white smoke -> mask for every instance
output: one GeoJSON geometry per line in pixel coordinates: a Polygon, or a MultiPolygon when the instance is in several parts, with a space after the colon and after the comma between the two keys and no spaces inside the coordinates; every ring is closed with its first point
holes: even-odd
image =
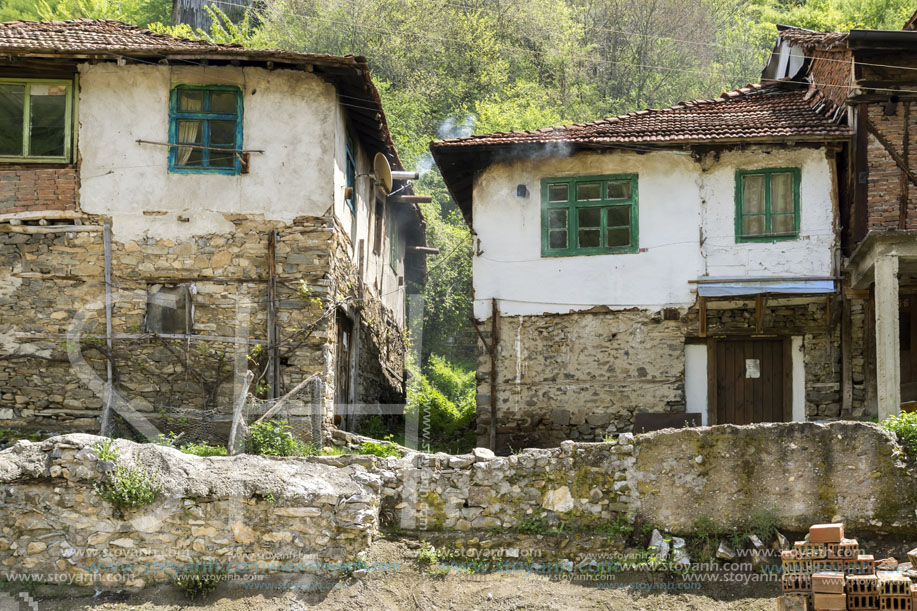
{"type": "MultiPolygon", "coordinates": [[[[462,118],[448,117],[440,123],[437,129],[437,135],[439,139],[452,139],[470,136],[474,131],[477,118],[473,113],[468,113],[462,118]]],[[[415,164],[415,170],[422,177],[432,169],[433,165],[433,156],[428,152],[422,155],[415,164]]]]}

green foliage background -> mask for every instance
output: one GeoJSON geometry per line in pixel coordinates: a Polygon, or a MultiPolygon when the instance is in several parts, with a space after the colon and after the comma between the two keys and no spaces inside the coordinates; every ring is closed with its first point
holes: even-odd
{"type": "MultiPolygon", "coordinates": [[[[757,81],[775,39],[777,22],[831,32],[860,28],[899,29],[915,8],[911,0],[577,0],[266,0],[240,24],[221,17],[221,11],[238,13],[240,0],[214,0],[215,25],[207,33],[169,24],[170,0],[9,0],[0,0],[0,20],[90,17],[120,19],[176,35],[315,53],[362,55],[368,57],[396,143],[406,167],[429,169],[428,144],[432,139],[493,131],[530,129],[565,123],[589,121],[647,107],[668,106],[688,98],[717,96],[721,91],[757,81]]],[[[423,289],[426,305],[421,367],[430,373],[430,355],[441,355],[460,368],[473,370],[476,344],[472,321],[472,237],[434,167],[415,185],[415,192],[433,195],[433,203],[422,207],[427,220],[429,246],[440,248],[440,255],[428,257],[429,279],[423,289]]],[[[429,386],[412,391],[416,400],[447,394],[431,379],[423,380],[429,386]]],[[[366,100],[341,98],[344,105],[361,105],[366,100]]]]}

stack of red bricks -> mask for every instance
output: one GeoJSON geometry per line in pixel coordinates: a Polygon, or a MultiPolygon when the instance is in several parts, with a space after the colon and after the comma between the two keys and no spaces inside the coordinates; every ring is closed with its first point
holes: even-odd
{"type": "Polygon", "coordinates": [[[844,537],[844,524],[815,524],[810,528],[808,540],[796,542],[793,549],[782,552],[783,573],[782,578],[783,595],[778,602],[779,611],[844,611],[848,610],[917,611],[917,587],[904,572],[878,570],[873,556],[860,553],[858,541],[844,537]]]}

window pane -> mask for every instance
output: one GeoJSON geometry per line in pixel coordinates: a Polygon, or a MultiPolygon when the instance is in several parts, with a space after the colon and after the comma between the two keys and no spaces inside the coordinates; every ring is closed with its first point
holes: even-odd
{"type": "Polygon", "coordinates": [[[616,206],[614,207],[607,208],[607,227],[615,227],[630,226],[630,206],[616,206]]]}
{"type": "Polygon", "coordinates": [[[0,155],[23,155],[22,133],[23,129],[25,87],[21,85],[0,85],[0,155]]]}
{"type": "Polygon", "coordinates": [[[597,182],[593,182],[591,183],[578,183],[576,187],[577,201],[592,201],[601,199],[601,183],[597,182]]]}
{"type": "Polygon", "coordinates": [[[579,230],[578,234],[579,236],[579,242],[578,246],[581,248],[591,248],[600,247],[601,243],[601,231],[597,229],[590,229],[586,230],[579,230]]]}
{"type": "Polygon", "coordinates": [[[234,148],[235,144],[236,128],[236,121],[214,120],[209,120],[210,136],[210,146],[225,146],[234,148]]]}
{"type": "Polygon", "coordinates": [[[742,177],[742,197],[741,208],[743,214],[754,214],[758,213],[763,214],[765,211],[764,202],[765,204],[765,184],[763,175],[746,175],[742,177]]]}
{"type": "Polygon", "coordinates": [[[179,110],[193,112],[198,112],[203,110],[204,91],[180,91],[179,96],[179,110]]]}
{"type": "Polygon", "coordinates": [[[610,181],[607,183],[608,197],[610,199],[629,199],[631,196],[631,189],[632,185],[630,180],[626,180],[622,181],[610,181]]]}
{"type": "Polygon", "coordinates": [[[611,248],[614,247],[628,246],[630,243],[630,229],[627,227],[623,227],[619,228],[612,228],[607,230],[607,247],[611,248]]]}
{"type": "Polygon", "coordinates": [[[793,233],[795,230],[794,221],[795,215],[791,214],[787,214],[785,215],[778,215],[772,216],[772,230],[774,233],[785,234],[793,233]]]}
{"type": "Polygon", "coordinates": [[[567,248],[567,230],[553,230],[549,232],[549,247],[553,249],[560,249],[567,248]]]}
{"type": "Polygon", "coordinates": [[[771,213],[793,212],[794,207],[793,188],[793,175],[789,173],[771,174],[771,213]]]}
{"type": "Polygon", "coordinates": [[[236,94],[232,92],[220,92],[216,91],[211,93],[210,112],[219,113],[236,114],[236,94]]]}
{"type": "Polygon", "coordinates": [[[178,130],[177,141],[183,143],[202,144],[202,126],[203,122],[199,120],[180,120],[178,123],[178,130]]]}
{"type": "Polygon", "coordinates": [[[548,186],[548,198],[550,202],[565,202],[569,200],[569,185],[566,183],[555,183],[548,186]]]}
{"type": "Polygon", "coordinates": [[[765,229],[764,216],[750,216],[752,217],[745,216],[742,221],[742,235],[749,236],[761,235],[765,233],[765,229]]]}
{"type": "Polygon", "coordinates": [[[66,106],[67,102],[66,87],[42,85],[36,85],[30,86],[30,133],[29,156],[45,156],[60,157],[65,155],[65,149],[66,106]]]}
{"type": "Polygon", "coordinates": [[[578,226],[581,228],[596,228],[601,227],[601,208],[582,208],[577,211],[578,219],[578,226]]]}
{"type": "Polygon", "coordinates": [[[235,153],[231,151],[209,150],[209,166],[214,167],[231,167],[234,165],[235,153]]]}
{"type": "Polygon", "coordinates": [[[549,210],[549,229],[562,229],[567,227],[567,211],[562,209],[549,210]]]}

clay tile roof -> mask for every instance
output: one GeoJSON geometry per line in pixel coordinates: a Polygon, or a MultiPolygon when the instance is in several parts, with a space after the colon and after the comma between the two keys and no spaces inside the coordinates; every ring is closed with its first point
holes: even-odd
{"type": "Polygon", "coordinates": [[[780,31],[780,37],[788,42],[806,47],[816,47],[825,49],[844,45],[848,38],[848,33],[828,32],[820,32],[794,27],[786,27],[780,31]]]}
{"type": "Polygon", "coordinates": [[[561,142],[591,144],[616,143],[696,143],[730,140],[738,141],[771,138],[802,138],[825,139],[850,137],[850,130],[813,109],[805,88],[779,82],[766,85],[752,85],[725,93],[715,100],[694,100],[663,109],[650,109],[588,123],[518,132],[487,134],[433,142],[430,147],[435,151],[454,148],[561,142]]]}
{"type": "Polygon", "coordinates": [[[0,53],[7,55],[36,54],[58,56],[108,55],[145,56],[196,55],[242,57],[264,61],[275,60],[314,61],[329,64],[345,65],[365,62],[364,58],[321,54],[306,54],[274,49],[250,49],[237,44],[221,44],[175,37],[114,20],[96,19],[76,19],[65,21],[13,21],[0,23],[0,53]]]}

